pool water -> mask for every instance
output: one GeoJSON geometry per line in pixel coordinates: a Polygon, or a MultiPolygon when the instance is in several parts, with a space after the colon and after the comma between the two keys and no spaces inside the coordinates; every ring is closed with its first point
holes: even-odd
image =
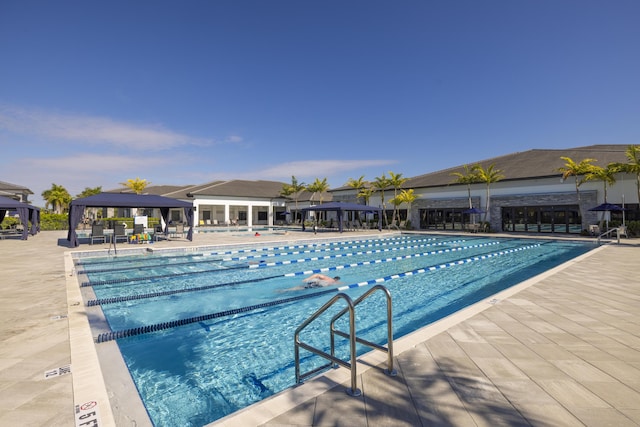
{"type": "MultiPolygon", "coordinates": [[[[83,259],[76,269],[87,276],[95,294],[94,303],[100,304],[113,334],[104,339],[115,338],[151,419],[156,426],[202,426],[290,387],[295,384],[293,335],[296,328],[339,290],[355,299],[377,282],[388,288],[393,298],[393,332],[396,339],[592,249],[594,245],[577,242],[480,237],[404,235],[384,239],[353,241],[314,242],[307,245],[238,248],[234,250],[211,250],[186,254],[156,252],[143,256],[83,259]],[[341,277],[339,285],[320,289],[291,289],[302,286],[302,279],[315,271],[341,277]],[[143,333],[146,325],[160,325],[155,333],[143,333]]],[[[375,294],[356,308],[357,335],[382,345],[386,344],[386,299],[375,294]]],[[[328,321],[346,305],[338,303],[303,331],[302,341],[328,351],[329,343],[328,321]]],[[[327,362],[322,358],[301,350],[301,369],[304,373],[327,362]]],[[[337,356],[348,360],[348,344],[338,341],[337,356]]],[[[349,330],[346,315],[340,329],[349,330]]],[[[370,350],[359,346],[359,355],[370,350]]]]}

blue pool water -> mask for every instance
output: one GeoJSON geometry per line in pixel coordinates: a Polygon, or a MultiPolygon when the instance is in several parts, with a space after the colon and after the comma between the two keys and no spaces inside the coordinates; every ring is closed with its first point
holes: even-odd
{"type": "MultiPolygon", "coordinates": [[[[378,240],[317,242],[292,246],[249,246],[232,250],[210,249],[195,253],[162,252],[127,257],[83,259],[75,268],[89,280],[82,285],[94,287],[95,299],[88,304],[100,304],[112,332],[101,336],[105,341],[115,338],[153,423],[157,426],[202,426],[294,385],[293,332],[305,319],[339,291],[356,298],[377,282],[388,288],[393,298],[394,338],[398,338],[469,305],[593,249],[591,244],[561,241],[459,236],[403,235],[378,240]],[[301,285],[301,280],[314,271],[341,277],[341,284],[330,288],[290,290],[301,285]]],[[[356,314],[357,336],[386,345],[385,299],[373,296],[359,305],[356,314]]],[[[337,304],[304,331],[302,339],[313,346],[328,349],[328,320],[345,305],[337,304]]],[[[324,364],[318,356],[302,351],[302,372],[324,364]]],[[[347,341],[338,346],[338,357],[348,359],[347,341]]],[[[358,347],[359,354],[369,350],[358,347]]]]}

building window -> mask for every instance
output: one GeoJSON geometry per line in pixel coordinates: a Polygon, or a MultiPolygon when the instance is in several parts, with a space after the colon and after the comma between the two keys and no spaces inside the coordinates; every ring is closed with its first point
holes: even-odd
{"type": "Polygon", "coordinates": [[[569,205],[567,206],[533,206],[503,207],[501,212],[502,218],[502,231],[509,232],[557,233],[581,234],[582,230],[580,213],[577,205],[569,205]]]}

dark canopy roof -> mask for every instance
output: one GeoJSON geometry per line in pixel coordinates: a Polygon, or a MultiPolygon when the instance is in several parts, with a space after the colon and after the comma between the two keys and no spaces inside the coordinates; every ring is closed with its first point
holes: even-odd
{"type": "Polygon", "coordinates": [[[87,207],[117,207],[140,208],[163,208],[161,207],[177,208],[181,207],[185,208],[189,208],[193,207],[192,203],[176,199],[155,195],[144,194],[142,195],[130,193],[102,193],[95,195],[73,200],[69,206],[81,205],[87,207]]]}
{"type": "MultiPolygon", "coordinates": [[[[380,213],[383,209],[371,206],[352,203],[336,202],[331,202],[301,209],[302,215],[302,222],[303,232],[305,229],[304,222],[307,212],[312,211],[316,212],[321,211],[333,211],[337,212],[339,232],[343,231],[343,217],[342,213],[345,211],[357,211],[374,212],[380,213]]],[[[378,229],[382,230],[381,220],[381,216],[378,217],[378,229]]]]}
{"type": "Polygon", "coordinates": [[[124,193],[101,193],[96,195],[73,200],[70,204],[69,219],[69,229],[68,240],[73,248],[79,245],[75,228],[82,218],[84,211],[86,207],[116,207],[139,208],[159,208],[166,225],[168,222],[169,208],[184,208],[187,219],[190,227],[187,238],[192,241],[193,233],[193,221],[194,211],[192,202],[188,202],[176,199],[156,195],[124,193]]]}
{"type": "Polygon", "coordinates": [[[39,230],[39,223],[40,209],[22,202],[9,198],[0,196],[0,223],[3,220],[8,210],[16,210],[18,214],[23,227],[22,240],[27,240],[29,232],[34,236],[39,230]],[[29,221],[31,221],[31,228],[29,228],[29,221]]]}

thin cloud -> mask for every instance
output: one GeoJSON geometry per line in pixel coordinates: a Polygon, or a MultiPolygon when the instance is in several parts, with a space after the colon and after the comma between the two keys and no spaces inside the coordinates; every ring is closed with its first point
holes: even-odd
{"type": "Polygon", "coordinates": [[[172,131],[159,125],[144,125],[134,124],[103,117],[96,117],[80,115],[53,113],[40,110],[30,110],[7,106],[0,106],[0,130],[5,130],[16,134],[31,135],[60,140],[77,141],[86,144],[104,144],[136,150],[164,150],[186,145],[211,145],[216,141],[198,138],[172,131]]]}

